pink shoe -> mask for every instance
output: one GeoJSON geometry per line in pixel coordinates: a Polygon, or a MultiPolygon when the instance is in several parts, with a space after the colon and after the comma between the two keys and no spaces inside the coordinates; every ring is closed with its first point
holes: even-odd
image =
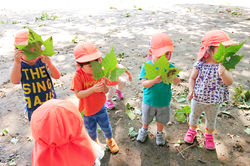
{"type": "Polygon", "coordinates": [[[122,100],[123,99],[123,95],[121,91],[120,90],[116,90],[115,93],[116,94],[118,98],[122,100]]]}
{"type": "Polygon", "coordinates": [[[207,134],[207,133],[203,136],[205,136],[205,145],[206,149],[211,150],[215,150],[215,146],[214,139],[212,134],[207,134]]]}
{"type": "Polygon", "coordinates": [[[111,110],[115,108],[115,106],[113,102],[111,101],[113,100],[107,100],[105,104],[106,107],[111,110]]]}
{"type": "Polygon", "coordinates": [[[197,133],[195,130],[189,129],[188,130],[184,138],[184,142],[188,143],[189,144],[193,144],[195,137],[197,133]]]}

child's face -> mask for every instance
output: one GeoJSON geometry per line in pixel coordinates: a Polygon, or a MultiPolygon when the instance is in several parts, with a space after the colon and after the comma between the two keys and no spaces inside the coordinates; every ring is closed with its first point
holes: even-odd
{"type": "Polygon", "coordinates": [[[27,62],[29,64],[35,64],[35,63],[39,57],[36,58],[31,60],[28,60],[27,56],[25,54],[24,55],[22,51],[16,48],[16,51],[17,49],[20,53],[21,52],[22,57],[21,57],[23,61],[27,62]]]}
{"type": "Polygon", "coordinates": [[[93,75],[93,70],[91,64],[89,63],[90,64],[83,65],[82,68],[83,69],[85,73],[93,75]]]}

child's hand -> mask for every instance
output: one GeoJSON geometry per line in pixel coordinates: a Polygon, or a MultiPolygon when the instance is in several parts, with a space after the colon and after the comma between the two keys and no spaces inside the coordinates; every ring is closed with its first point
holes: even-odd
{"type": "Polygon", "coordinates": [[[223,75],[226,70],[224,66],[220,63],[219,64],[218,72],[220,77],[222,75],[222,73],[223,75]]]}
{"type": "Polygon", "coordinates": [[[47,65],[48,66],[52,65],[51,64],[51,61],[49,57],[47,56],[41,55],[40,57],[41,61],[47,65]]]}
{"type": "Polygon", "coordinates": [[[153,79],[154,83],[160,83],[162,80],[160,75],[158,75],[154,80],[153,79]]]}
{"type": "Polygon", "coordinates": [[[103,82],[99,82],[92,87],[94,92],[104,92],[105,90],[105,84],[103,82]]]}
{"type": "Polygon", "coordinates": [[[20,64],[22,59],[23,53],[24,52],[17,49],[15,49],[15,53],[14,58],[15,63],[20,64]]]}
{"type": "Polygon", "coordinates": [[[194,91],[190,91],[188,95],[189,100],[191,100],[194,96],[194,91]]]}

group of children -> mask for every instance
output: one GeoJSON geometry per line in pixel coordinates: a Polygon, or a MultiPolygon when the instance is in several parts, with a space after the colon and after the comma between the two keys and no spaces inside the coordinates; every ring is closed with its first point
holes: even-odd
{"type": "MultiPolygon", "coordinates": [[[[10,79],[12,83],[17,84],[21,82],[26,102],[26,108],[31,125],[33,136],[35,140],[35,144],[33,150],[33,163],[45,162],[60,163],[65,166],[71,160],[77,163],[82,162],[79,156],[86,157],[86,159],[92,166],[96,158],[89,136],[94,142],[99,143],[97,136],[97,124],[100,126],[106,138],[106,142],[109,148],[112,153],[117,153],[119,148],[112,135],[112,128],[109,121],[109,117],[106,108],[113,110],[114,106],[112,99],[115,92],[121,100],[123,97],[121,90],[126,84],[126,80],[119,78],[117,84],[110,86],[106,77],[98,80],[93,78],[93,70],[91,66],[91,61],[96,61],[101,62],[102,58],[102,54],[94,44],[90,43],[80,43],[74,49],[74,56],[77,66],[70,88],[79,99],[79,107],[77,112],[73,103],[57,99],[51,78],[60,79],[60,73],[51,61],[49,57],[41,56],[33,60],[27,60],[27,57],[19,50],[15,47],[14,65],[12,70],[10,79]],[[84,113],[84,125],[88,133],[88,137],[82,129],[82,122],[79,111],[84,113]],[[67,148],[73,153],[68,153],[67,148]],[[65,156],[61,155],[65,152],[65,156]]],[[[184,138],[185,143],[193,144],[195,138],[198,120],[202,112],[205,112],[206,122],[205,145],[207,150],[215,150],[213,135],[215,128],[216,119],[219,109],[219,104],[229,99],[228,86],[233,83],[233,79],[232,72],[227,70],[220,64],[215,61],[213,57],[221,42],[225,47],[239,43],[231,40],[225,32],[218,30],[207,32],[202,39],[203,46],[200,50],[197,60],[194,65],[192,71],[189,81],[189,94],[188,96],[191,101],[191,111],[189,119],[189,128],[184,138]]],[[[165,145],[165,140],[163,131],[164,125],[169,121],[170,113],[170,103],[172,96],[171,84],[164,84],[160,75],[151,81],[146,78],[145,67],[143,64],[139,78],[143,87],[142,116],[142,126],[139,130],[137,138],[137,142],[145,142],[147,137],[148,127],[155,116],[157,127],[156,136],[156,144],[160,146],[165,145]]],[[[159,33],[152,36],[150,43],[148,64],[154,64],[161,56],[165,56],[169,61],[174,50],[174,46],[170,37],[164,33],[159,33]]],[[[28,45],[28,31],[24,30],[17,33],[15,37],[15,45],[28,45]]],[[[174,80],[174,85],[178,85],[180,81],[179,75],[174,80]]],[[[127,71],[129,81],[132,80],[131,74],[127,71]]],[[[170,62],[170,68],[175,66],[170,62]]]]}

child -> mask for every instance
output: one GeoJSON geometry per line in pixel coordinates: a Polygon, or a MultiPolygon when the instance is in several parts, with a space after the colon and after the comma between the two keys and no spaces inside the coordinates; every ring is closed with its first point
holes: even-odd
{"type": "Polygon", "coordinates": [[[98,142],[97,135],[97,125],[98,123],[104,133],[105,138],[106,136],[106,141],[109,148],[112,153],[117,153],[119,150],[119,148],[115,141],[112,137],[112,131],[108,116],[107,111],[104,105],[106,100],[105,92],[106,93],[108,92],[108,88],[104,79],[97,80],[93,78],[93,70],[90,63],[92,61],[97,61],[101,60],[102,53],[98,50],[96,46],[90,43],[83,43],[76,46],[74,50],[74,54],[76,62],[79,67],[76,71],[72,81],[71,88],[79,99],[79,111],[82,112],[83,110],[84,118],[84,123],[89,135],[94,141],[98,142]]]}
{"type": "MultiPolygon", "coordinates": [[[[126,85],[127,81],[128,80],[122,77],[119,77],[117,83],[115,80],[114,85],[113,85],[109,87],[109,91],[107,95],[107,100],[105,104],[106,107],[111,110],[115,108],[115,106],[112,100],[112,98],[115,92],[115,94],[116,94],[118,98],[122,100],[123,98],[122,90],[126,85]]],[[[127,73],[128,79],[131,83],[132,80],[132,77],[129,71],[127,70],[125,71],[126,75],[127,73]]],[[[119,64],[118,63],[118,67],[121,68],[126,68],[123,65],[119,64]]]]}
{"type": "Polygon", "coordinates": [[[198,119],[204,110],[206,117],[206,124],[205,143],[206,149],[213,150],[215,149],[215,146],[212,133],[215,129],[216,122],[216,118],[219,110],[219,104],[224,102],[228,100],[229,96],[228,86],[232,84],[233,82],[232,72],[225,69],[225,67],[215,61],[213,57],[217,50],[220,42],[226,47],[234,44],[238,44],[238,42],[231,41],[229,37],[225,32],[218,30],[207,32],[202,39],[202,43],[203,47],[201,48],[198,56],[197,61],[194,65],[191,75],[189,79],[189,99],[192,99],[191,104],[191,112],[189,118],[189,128],[183,140],[187,143],[192,144],[197,133],[196,131],[198,119]]]}
{"type": "Polygon", "coordinates": [[[90,139],[86,132],[83,128],[83,124],[81,116],[75,105],[71,102],[63,100],[56,99],[52,99],[46,102],[35,111],[32,116],[31,123],[31,129],[34,140],[33,152],[32,153],[32,166],[67,166],[71,165],[80,166],[92,166],[99,164],[100,166],[100,160],[104,155],[104,151],[100,149],[96,143],[90,139]]]}
{"type": "MultiPolygon", "coordinates": [[[[46,101],[56,97],[55,91],[53,85],[50,75],[56,79],[60,79],[60,74],[56,67],[54,66],[49,57],[45,56],[40,56],[37,58],[29,61],[22,51],[15,48],[14,65],[11,72],[10,81],[14,84],[19,84],[21,81],[22,88],[24,93],[24,97],[26,101],[25,109],[28,113],[28,118],[30,122],[31,116],[34,110],[40,106],[40,105],[46,101]],[[50,73],[49,75],[48,69],[50,73]]],[[[21,30],[16,34],[15,39],[15,45],[28,45],[29,30],[21,30]]]]}
{"type": "MultiPolygon", "coordinates": [[[[139,129],[139,133],[137,137],[137,141],[141,142],[145,142],[147,136],[148,126],[152,121],[155,116],[157,124],[156,141],[156,145],[164,145],[165,143],[164,135],[163,130],[164,125],[169,121],[170,107],[169,107],[172,95],[171,84],[167,84],[163,83],[160,75],[155,78],[156,79],[151,80],[147,80],[145,76],[146,75],[145,70],[144,64],[141,70],[140,78],[142,82],[143,90],[142,114],[142,119],[143,125],[141,129],[139,129]]],[[[166,56],[167,59],[170,60],[172,51],[173,53],[174,47],[171,38],[167,34],[163,33],[159,33],[152,36],[151,45],[149,51],[149,55],[151,60],[146,63],[152,64],[158,60],[162,56],[166,56]]],[[[175,85],[179,84],[180,80],[177,76],[174,80],[175,85]]],[[[169,67],[175,67],[171,62],[169,67]]]]}

